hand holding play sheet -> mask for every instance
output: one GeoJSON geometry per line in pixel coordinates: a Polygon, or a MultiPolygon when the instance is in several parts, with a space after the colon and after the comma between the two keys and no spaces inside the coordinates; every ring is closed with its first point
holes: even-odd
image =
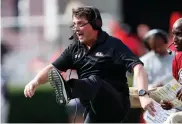
{"type": "Polygon", "coordinates": [[[163,100],[171,103],[172,104],[174,108],[181,107],[182,107],[182,101],[177,98],[177,94],[179,90],[180,91],[182,89],[182,85],[179,83],[178,83],[174,78],[171,82],[165,85],[164,86],[151,91],[150,92],[150,97],[154,99],[156,102],[160,103],[161,100],[163,100]]]}

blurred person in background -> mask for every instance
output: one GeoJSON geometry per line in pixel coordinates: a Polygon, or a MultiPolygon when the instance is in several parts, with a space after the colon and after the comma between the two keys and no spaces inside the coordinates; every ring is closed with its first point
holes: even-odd
{"type": "Polygon", "coordinates": [[[112,20],[114,21],[110,22],[111,31],[111,35],[121,40],[135,55],[139,57],[145,54],[146,53],[146,49],[145,49],[144,45],[142,45],[140,41],[134,36],[130,33],[130,30],[128,25],[124,24],[120,25],[122,24],[119,24],[119,22],[112,20]]]}
{"type": "Polygon", "coordinates": [[[148,25],[144,24],[139,24],[137,27],[137,36],[139,37],[140,41],[143,41],[144,37],[148,32],[150,29],[150,27],[148,25]]]}
{"type": "Polygon", "coordinates": [[[144,37],[148,32],[149,30],[150,32],[150,27],[146,24],[139,24],[137,27],[137,36],[139,41],[144,48],[145,49],[145,53],[143,55],[147,53],[148,51],[149,53],[149,49],[147,49],[143,41],[144,41],[144,37]]]}
{"type": "MultiPolygon", "coordinates": [[[[181,18],[177,20],[174,24],[172,29],[173,39],[174,46],[176,50],[175,56],[173,60],[172,67],[172,73],[174,78],[181,84],[182,84],[182,18],[181,18]]],[[[177,109],[181,111],[180,112],[176,112],[176,113],[170,115],[166,121],[165,123],[167,124],[182,123],[182,105],[181,107],[177,109]]],[[[160,102],[162,108],[166,110],[169,110],[173,108],[173,105],[169,102],[171,101],[167,101],[161,100],[161,104],[160,102]]],[[[178,100],[182,101],[182,89],[180,90],[179,90],[176,96],[178,99],[178,100]]]]}
{"type": "MultiPolygon", "coordinates": [[[[151,51],[144,55],[145,56],[140,57],[140,60],[144,63],[144,67],[146,70],[148,76],[149,84],[149,89],[151,88],[155,88],[159,86],[162,86],[169,82],[171,79],[172,81],[172,76],[171,71],[172,73],[172,67],[170,66],[168,66],[172,64],[172,62],[174,55],[169,55],[167,51],[168,43],[169,42],[168,39],[167,33],[162,30],[158,29],[155,29],[151,30],[145,35],[144,40],[146,47],[151,51]]],[[[136,81],[134,78],[133,82],[133,86],[136,87],[137,82],[136,81]]]]}
{"type": "MultiPolygon", "coordinates": [[[[66,101],[67,97],[74,98],[79,98],[81,102],[86,109],[84,119],[85,123],[98,122],[122,122],[126,116],[128,112],[130,107],[129,94],[129,89],[127,84],[126,71],[133,72],[138,82],[138,92],[142,108],[149,111],[153,116],[155,111],[153,107],[152,99],[148,95],[147,90],[148,86],[147,84],[148,82],[146,73],[143,67],[143,63],[129,50],[127,46],[123,44],[120,40],[108,35],[107,33],[102,30],[102,19],[100,13],[98,9],[93,7],[79,7],[81,8],[73,9],[72,14],[73,23],[72,28],[79,40],[74,42],[66,49],[64,51],[56,61],[42,69],[36,76],[36,77],[25,86],[24,93],[25,97],[32,97],[34,94],[36,89],[39,85],[44,84],[48,81],[48,74],[49,72],[53,73],[54,69],[56,68],[61,71],[65,71],[68,69],[76,69],[78,74],[79,79],[71,79],[65,82],[61,81],[62,86],[70,86],[66,89],[63,87],[62,96],[61,100],[66,101]],[[72,88],[72,96],[68,96],[67,92],[69,92],[72,88]]],[[[50,79],[53,79],[52,75],[50,79]]]]}
{"type": "Polygon", "coordinates": [[[10,52],[10,48],[6,43],[4,40],[2,41],[1,42],[1,123],[7,123],[8,121],[9,109],[8,92],[7,85],[8,79],[7,75],[8,76],[5,70],[4,71],[4,67],[3,67],[6,55],[10,52]]]}
{"type": "Polygon", "coordinates": [[[29,66],[26,68],[28,68],[30,72],[31,72],[35,75],[36,74],[44,67],[46,67],[44,66],[48,63],[42,56],[38,56],[34,58],[29,62],[30,63],[26,66],[29,66]]]}

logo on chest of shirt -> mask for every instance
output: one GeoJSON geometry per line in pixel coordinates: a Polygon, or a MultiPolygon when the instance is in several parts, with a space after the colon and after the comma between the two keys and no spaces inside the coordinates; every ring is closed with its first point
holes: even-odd
{"type": "Polygon", "coordinates": [[[95,56],[102,57],[105,55],[101,52],[97,52],[96,51],[95,56]]]}
{"type": "Polygon", "coordinates": [[[75,60],[76,59],[80,58],[81,55],[80,54],[76,54],[75,56],[75,60]]]}

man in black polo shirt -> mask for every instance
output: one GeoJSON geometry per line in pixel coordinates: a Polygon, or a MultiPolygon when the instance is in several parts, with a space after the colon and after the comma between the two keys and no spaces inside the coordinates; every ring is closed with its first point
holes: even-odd
{"type": "Polygon", "coordinates": [[[62,101],[67,100],[68,97],[75,98],[79,98],[81,102],[86,109],[85,118],[85,122],[89,123],[98,122],[122,122],[127,114],[129,110],[130,106],[129,95],[129,89],[127,84],[126,71],[133,72],[136,79],[138,83],[138,87],[140,99],[141,104],[142,108],[148,110],[152,115],[156,111],[154,110],[151,98],[149,98],[147,91],[148,84],[147,79],[146,72],[144,71],[143,64],[120,40],[108,35],[108,34],[101,29],[102,25],[102,21],[101,16],[98,9],[91,7],[80,7],[73,10],[72,14],[73,23],[72,28],[78,40],[72,43],[60,56],[56,61],[42,69],[32,81],[26,85],[24,92],[26,97],[32,97],[34,94],[36,88],[41,84],[45,84],[48,80],[48,73],[54,71],[54,68],[61,71],[65,71],[68,69],[73,69],[77,70],[78,75],[78,79],[71,79],[66,82],[62,81],[64,86],[68,85],[70,87],[66,89],[67,93],[72,88],[71,96],[65,93],[65,87],[62,92],[63,96],[62,101]]]}

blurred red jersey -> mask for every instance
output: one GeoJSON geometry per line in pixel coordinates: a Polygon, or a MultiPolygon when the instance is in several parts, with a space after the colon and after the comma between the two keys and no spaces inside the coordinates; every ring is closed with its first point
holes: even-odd
{"type": "Polygon", "coordinates": [[[172,70],[174,78],[178,81],[182,83],[182,52],[177,52],[173,60],[172,66],[172,70]]]}

